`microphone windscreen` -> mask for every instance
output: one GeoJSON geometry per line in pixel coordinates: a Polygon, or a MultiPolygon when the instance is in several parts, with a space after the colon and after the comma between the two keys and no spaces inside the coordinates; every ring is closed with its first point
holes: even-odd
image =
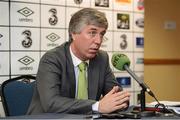
{"type": "Polygon", "coordinates": [[[120,54],[116,53],[114,54],[113,55],[111,61],[113,66],[117,69],[123,71],[125,70],[124,65],[127,65],[129,68],[130,64],[130,61],[128,57],[124,54],[120,54]]]}

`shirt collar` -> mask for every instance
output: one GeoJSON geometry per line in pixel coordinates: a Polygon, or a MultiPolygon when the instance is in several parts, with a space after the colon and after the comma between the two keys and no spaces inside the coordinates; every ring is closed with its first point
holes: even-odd
{"type": "MultiPolygon", "coordinates": [[[[70,52],[72,59],[72,60],[74,67],[76,67],[83,61],[81,60],[77,57],[76,57],[72,51],[71,46],[68,48],[70,48],[70,52]]],[[[89,60],[84,61],[89,65],[89,60]]]]}

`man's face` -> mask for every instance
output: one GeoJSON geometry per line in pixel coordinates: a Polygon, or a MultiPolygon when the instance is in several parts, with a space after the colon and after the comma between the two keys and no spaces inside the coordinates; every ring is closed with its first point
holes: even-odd
{"type": "Polygon", "coordinates": [[[97,27],[93,25],[89,25],[85,26],[82,30],[81,33],[76,34],[72,34],[73,41],[72,42],[71,47],[73,52],[79,59],[84,60],[90,59],[95,57],[97,52],[98,52],[99,49],[103,39],[104,34],[106,33],[106,29],[105,28],[97,27]]]}

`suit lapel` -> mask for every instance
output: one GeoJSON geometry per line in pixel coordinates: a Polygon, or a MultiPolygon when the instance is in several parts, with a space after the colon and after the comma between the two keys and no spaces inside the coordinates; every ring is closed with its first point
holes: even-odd
{"type": "Polygon", "coordinates": [[[88,93],[89,99],[94,99],[95,100],[97,95],[98,89],[99,74],[99,69],[98,65],[97,60],[93,59],[94,60],[90,60],[88,70],[88,93]]]}
{"type": "Polygon", "coordinates": [[[65,52],[67,60],[66,63],[66,69],[67,73],[66,71],[67,76],[67,80],[69,81],[70,86],[71,86],[69,90],[70,90],[69,93],[70,91],[70,96],[73,98],[75,98],[75,89],[76,85],[75,80],[75,76],[74,67],[70,53],[69,46],[70,48],[70,43],[66,43],[65,48],[65,52]]]}

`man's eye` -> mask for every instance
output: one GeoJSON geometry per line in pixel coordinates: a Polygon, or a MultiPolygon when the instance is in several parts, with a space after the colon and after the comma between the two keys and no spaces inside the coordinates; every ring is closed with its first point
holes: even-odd
{"type": "Polygon", "coordinates": [[[92,31],[88,33],[90,34],[88,35],[91,35],[91,37],[95,37],[97,33],[98,32],[92,31]]]}
{"type": "Polygon", "coordinates": [[[105,34],[106,33],[104,33],[99,34],[101,35],[102,38],[105,34]]]}
{"type": "Polygon", "coordinates": [[[105,32],[102,32],[101,35],[104,36],[105,34],[105,32]]]}

